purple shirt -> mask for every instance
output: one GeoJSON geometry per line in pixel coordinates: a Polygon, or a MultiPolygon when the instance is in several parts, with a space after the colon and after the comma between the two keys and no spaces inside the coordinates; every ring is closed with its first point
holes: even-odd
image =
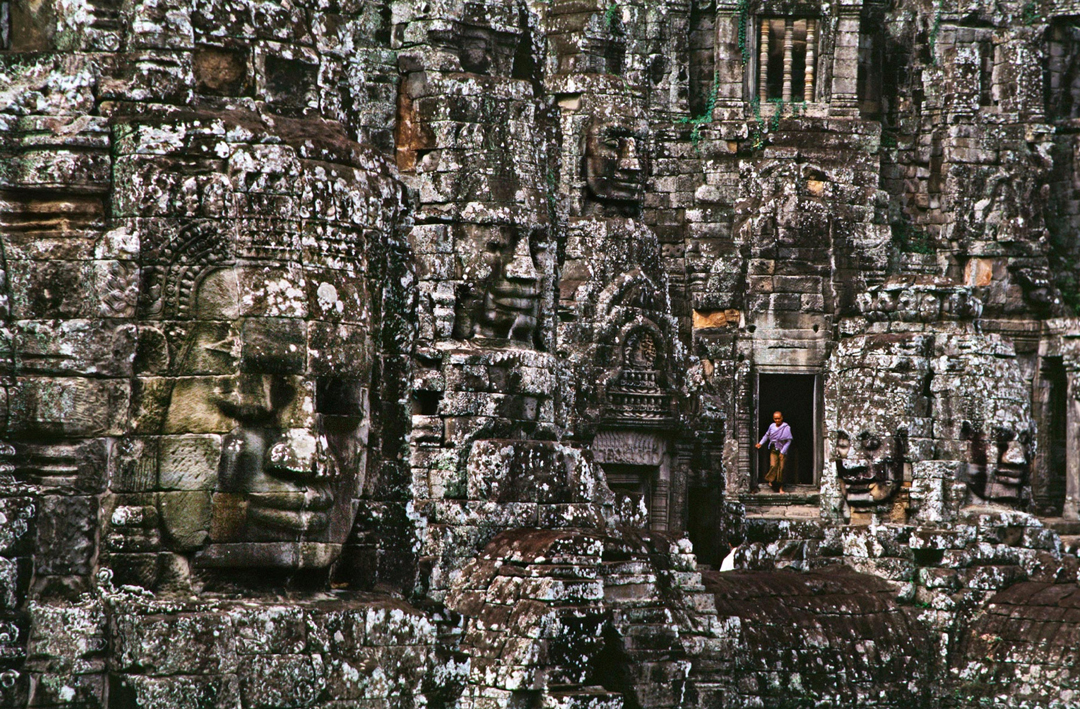
{"type": "Polygon", "coordinates": [[[785,422],[778,426],[774,423],[770,425],[767,431],[758,444],[765,445],[768,441],[768,448],[773,449],[777,449],[780,454],[786,455],[789,447],[792,440],[792,436],[789,425],[785,422]]]}

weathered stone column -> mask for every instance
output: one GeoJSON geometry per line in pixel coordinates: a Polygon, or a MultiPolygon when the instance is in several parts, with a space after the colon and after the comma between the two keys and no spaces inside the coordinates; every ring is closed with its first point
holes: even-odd
{"type": "Polygon", "coordinates": [[[815,55],[816,33],[816,20],[812,18],[806,20],[806,54],[804,74],[804,102],[814,102],[815,55]]]}
{"type": "Polygon", "coordinates": [[[784,21],[783,68],[783,82],[782,97],[784,102],[791,102],[792,98],[792,70],[793,62],[792,58],[793,50],[793,45],[794,25],[792,20],[788,19],[784,21]]]}
{"type": "Polygon", "coordinates": [[[770,21],[766,18],[762,18],[761,22],[759,48],[759,60],[758,71],[759,75],[758,88],[760,102],[763,104],[768,100],[768,89],[767,82],[768,52],[770,25],[770,21]]]}
{"type": "Polygon", "coordinates": [[[858,47],[861,3],[857,0],[844,0],[840,5],[836,31],[833,61],[832,93],[830,114],[834,116],[853,117],[858,114],[857,91],[858,47]]]}
{"type": "Polygon", "coordinates": [[[744,54],[740,42],[740,33],[744,44],[748,44],[753,32],[752,19],[744,9],[745,19],[740,16],[737,2],[717,2],[716,11],[714,56],[716,95],[713,118],[717,120],[736,120],[743,117],[745,101],[744,90],[744,78],[748,67],[744,63],[744,57],[749,60],[749,53],[744,54]],[[745,24],[740,31],[740,24],[743,20],[745,24]]]}
{"type": "Polygon", "coordinates": [[[1066,369],[1067,386],[1066,395],[1066,493],[1063,511],[1065,519],[1080,520],[1080,341],[1073,341],[1063,346],[1063,357],[1066,369]]]}

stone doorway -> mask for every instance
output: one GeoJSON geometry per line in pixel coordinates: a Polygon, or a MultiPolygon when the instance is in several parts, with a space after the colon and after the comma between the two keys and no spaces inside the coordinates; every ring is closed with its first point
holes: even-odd
{"type": "MultiPolygon", "coordinates": [[[[755,390],[755,431],[752,443],[756,443],[768,428],[774,411],[781,411],[793,434],[793,441],[786,459],[784,481],[785,488],[796,486],[817,487],[821,469],[821,436],[820,375],[815,373],[758,373],[755,390]]],[[[769,454],[764,447],[760,450],[750,447],[754,465],[754,479],[760,482],[769,468],[769,454]]]]}
{"type": "Polygon", "coordinates": [[[617,497],[629,500],[634,506],[643,501],[648,514],[649,528],[655,531],[667,531],[669,526],[669,496],[671,469],[666,438],[657,433],[636,431],[617,430],[599,432],[592,444],[594,460],[602,466],[609,485],[617,497]]]}

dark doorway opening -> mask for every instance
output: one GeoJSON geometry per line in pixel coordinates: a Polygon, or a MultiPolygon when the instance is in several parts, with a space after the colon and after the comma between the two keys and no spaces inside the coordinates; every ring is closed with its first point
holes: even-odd
{"type": "Polygon", "coordinates": [[[1033,481],[1033,495],[1037,513],[1046,516],[1062,516],[1066,494],[1067,397],[1067,376],[1062,357],[1049,357],[1044,360],[1042,378],[1045,389],[1045,419],[1039,422],[1039,437],[1037,454],[1041,459],[1037,468],[1041,475],[1033,481]]]}
{"type": "MultiPolygon", "coordinates": [[[[761,373],[758,377],[756,416],[757,425],[755,443],[760,440],[772,422],[774,411],[781,411],[785,422],[790,426],[793,438],[785,463],[784,487],[796,485],[816,486],[818,482],[819,416],[818,398],[819,378],[816,374],[761,373]]],[[[770,461],[767,449],[764,445],[761,449],[751,449],[757,455],[756,479],[760,485],[769,467],[770,461]]]]}

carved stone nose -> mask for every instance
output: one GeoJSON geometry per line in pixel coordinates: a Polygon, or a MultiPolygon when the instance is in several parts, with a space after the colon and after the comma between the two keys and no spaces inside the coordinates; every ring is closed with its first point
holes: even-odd
{"type": "Polygon", "coordinates": [[[618,165],[619,170],[627,172],[640,172],[642,168],[638,158],[636,146],[633,140],[627,140],[622,143],[618,165]]]}
{"type": "Polygon", "coordinates": [[[1010,441],[1007,446],[1001,457],[1001,462],[1012,465],[1024,465],[1026,462],[1026,456],[1022,444],[1018,441],[1010,441]]]}
{"type": "Polygon", "coordinates": [[[307,431],[294,429],[286,433],[283,438],[270,447],[267,457],[269,470],[273,475],[298,479],[309,479],[318,475],[316,460],[316,439],[307,431]]]}
{"type": "Polygon", "coordinates": [[[528,238],[524,237],[517,242],[512,258],[505,268],[505,276],[507,279],[537,281],[538,275],[532,257],[528,238]]]}

